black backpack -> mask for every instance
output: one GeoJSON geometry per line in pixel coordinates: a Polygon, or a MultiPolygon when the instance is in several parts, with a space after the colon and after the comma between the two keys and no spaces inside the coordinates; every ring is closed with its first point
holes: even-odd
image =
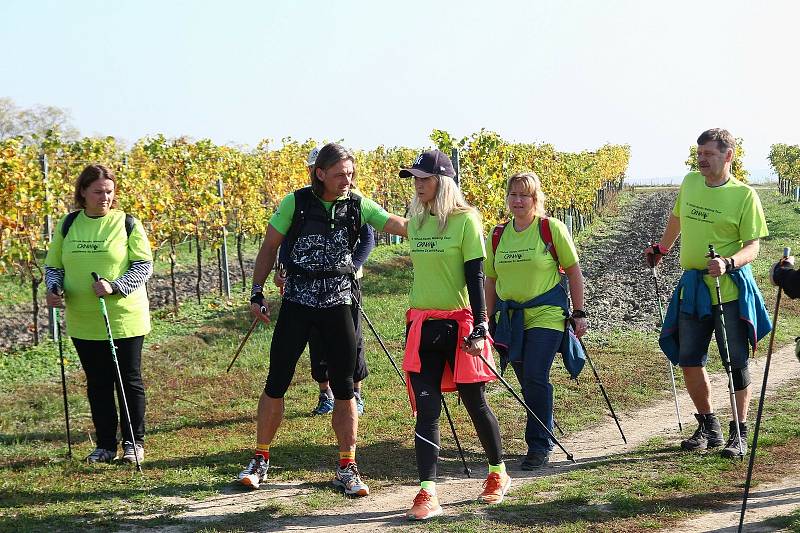
{"type": "MultiPolygon", "coordinates": [[[[78,215],[82,211],[77,210],[71,212],[66,216],[61,229],[62,237],[65,239],[71,226],[78,215]]],[[[126,213],[125,216],[125,228],[126,234],[129,238],[133,229],[135,220],[133,216],[126,213]]]]}
{"type": "MultiPolygon", "coordinates": [[[[301,232],[307,220],[316,219],[313,215],[308,215],[311,202],[321,202],[315,196],[310,186],[294,191],[295,207],[291,224],[286,236],[286,241],[292,246],[301,232]]],[[[346,202],[346,215],[344,221],[336,221],[337,225],[345,225],[347,230],[349,247],[351,252],[354,250],[359,239],[361,224],[361,197],[351,192],[349,198],[345,200],[340,200],[336,202],[346,202]]],[[[329,218],[321,221],[327,222],[329,218]]]]}

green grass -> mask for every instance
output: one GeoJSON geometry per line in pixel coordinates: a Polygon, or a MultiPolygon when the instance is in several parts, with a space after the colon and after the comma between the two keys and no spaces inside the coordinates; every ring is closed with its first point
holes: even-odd
{"type": "MultiPolygon", "coordinates": [[[[253,445],[256,402],[265,378],[272,325],[258,327],[229,374],[224,371],[251,321],[244,303],[225,304],[209,297],[200,303],[186,301],[176,317],[167,309],[154,312],[154,330],[146,339],[143,370],[148,392],[147,460],[143,477],[120,465],[86,465],[77,460],[90,452],[92,426],[85,394],[85,381],[70,343],[65,344],[69,375],[69,401],[76,460],[66,462],[57,346],[52,343],[0,357],[0,530],[86,529],[107,530],[127,524],[153,528],[182,522],[174,517],[188,501],[237,492],[231,481],[249,457],[253,445]]],[[[452,531],[547,529],[557,531],[642,530],[661,528],[726,496],[743,476],[741,465],[706,456],[685,456],[656,437],[635,453],[557,473],[516,486],[508,503],[492,509],[470,504],[448,511],[448,517],[421,528],[452,531]]],[[[269,475],[273,482],[302,479],[308,492],[290,503],[266,502],[258,517],[300,517],[310,511],[348,506],[352,503],[327,487],[336,455],[329,418],[310,417],[318,388],[309,375],[308,357],[302,357],[287,397],[286,419],[272,448],[274,463],[269,475]]],[[[371,374],[364,386],[368,414],[360,420],[358,459],[375,493],[416,479],[411,417],[405,390],[389,361],[365,323],[364,333],[371,374]]],[[[667,394],[664,379],[664,361],[653,335],[620,329],[604,336],[593,336],[588,348],[617,411],[633,410],[667,394]]],[[[411,279],[410,261],[404,245],[379,247],[370,259],[364,291],[364,309],[398,364],[402,361],[403,321],[411,279]]],[[[606,417],[606,407],[588,367],[578,383],[570,382],[558,359],[553,371],[557,421],[566,432],[582,429],[606,417]]],[[[778,402],[768,402],[769,421],[759,447],[759,471],[778,470],[773,450],[790,450],[799,440],[795,386],[778,402]]],[[[755,267],[762,289],[767,268],[785,240],[797,242],[800,220],[798,209],[770,192],[761,194],[774,236],[762,242],[762,257],[755,267]]],[[[524,413],[499,384],[488,387],[489,401],[499,418],[506,453],[523,454],[524,413]]],[[[465,410],[453,401],[450,408],[469,463],[482,464],[484,455],[465,410]]],[[[245,512],[201,524],[208,531],[248,530],[252,524],[245,512]]],[[[799,328],[796,303],[784,300],[787,311],[782,314],[778,338],[785,342],[799,328]]],[[[442,472],[458,475],[462,468],[443,425],[442,472]]],[[[593,226],[603,226],[600,218],[580,237],[589,239],[593,226]]],[[[273,316],[277,316],[278,304],[272,292],[273,316]]],[[[512,371],[505,376],[516,386],[512,371]]]]}

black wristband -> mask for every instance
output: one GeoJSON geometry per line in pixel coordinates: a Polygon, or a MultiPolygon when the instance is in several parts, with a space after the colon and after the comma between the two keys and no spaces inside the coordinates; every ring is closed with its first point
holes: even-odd
{"type": "Polygon", "coordinates": [[[580,309],[577,309],[572,311],[571,318],[588,318],[588,316],[585,311],[580,309]]]}
{"type": "Polygon", "coordinates": [[[264,306],[264,296],[262,292],[255,292],[250,298],[250,303],[253,304],[257,304],[260,306],[264,306]]]}

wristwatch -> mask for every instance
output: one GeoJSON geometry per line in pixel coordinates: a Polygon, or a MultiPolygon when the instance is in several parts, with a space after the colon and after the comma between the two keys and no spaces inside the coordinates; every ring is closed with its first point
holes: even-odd
{"type": "Polygon", "coordinates": [[[572,311],[571,318],[588,318],[588,316],[585,311],[580,309],[577,309],[572,311]]]}

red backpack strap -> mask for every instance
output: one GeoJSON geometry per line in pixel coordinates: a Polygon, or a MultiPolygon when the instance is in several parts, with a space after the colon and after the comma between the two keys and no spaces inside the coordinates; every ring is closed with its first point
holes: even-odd
{"type": "Polygon", "coordinates": [[[497,249],[504,230],[509,221],[502,223],[495,226],[492,232],[491,241],[492,246],[493,254],[496,254],[497,249]]]}
{"type": "Polygon", "coordinates": [[[546,250],[550,253],[555,261],[558,265],[559,273],[563,274],[565,273],[560,263],[554,243],[548,217],[546,216],[541,216],[539,223],[540,236],[545,246],[546,250]]]}

